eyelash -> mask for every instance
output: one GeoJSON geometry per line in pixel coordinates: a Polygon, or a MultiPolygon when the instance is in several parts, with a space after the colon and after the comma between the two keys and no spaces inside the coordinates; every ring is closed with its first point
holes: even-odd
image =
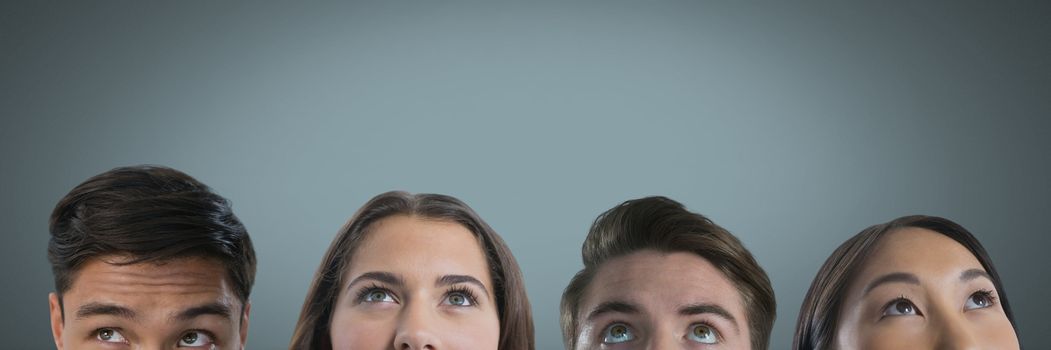
{"type": "Polygon", "coordinates": [[[395,295],[390,289],[381,286],[377,284],[373,283],[367,287],[362,289],[358,292],[355,300],[359,303],[363,303],[367,296],[373,292],[380,291],[386,293],[390,296],[396,300],[395,295]]]}
{"type": "Polygon", "coordinates": [[[992,290],[984,289],[980,289],[982,290],[977,291],[968,297],[971,298],[976,295],[980,295],[986,298],[990,302],[989,306],[995,306],[998,302],[998,298],[994,294],[992,290]]]}
{"type": "Polygon", "coordinates": [[[445,294],[446,299],[450,295],[455,293],[459,293],[465,296],[471,304],[471,305],[475,306],[479,305],[478,303],[478,299],[475,293],[465,286],[452,286],[445,294]]]}
{"type": "Polygon", "coordinates": [[[993,290],[984,289],[982,289],[978,291],[973,294],[978,294],[986,297],[995,302],[997,299],[993,294],[993,290]]]}
{"type": "Polygon", "coordinates": [[[913,308],[913,312],[917,315],[923,315],[923,312],[921,312],[914,302],[902,295],[902,296],[897,297],[886,303],[881,307],[881,313],[880,319],[888,317],[898,316],[896,315],[887,315],[886,310],[895,305],[901,302],[905,302],[909,304],[913,308]]]}

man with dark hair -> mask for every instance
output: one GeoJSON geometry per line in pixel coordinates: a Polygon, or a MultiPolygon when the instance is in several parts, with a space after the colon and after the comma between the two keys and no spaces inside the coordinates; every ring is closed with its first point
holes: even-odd
{"type": "Polygon", "coordinates": [[[79,185],[59,201],[51,216],[48,255],[54,273],[56,290],[49,295],[52,333],[58,349],[132,348],[139,349],[198,348],[205,349],[243,349],[247,334],[250,305],[248,299],[255,275],[256,259],[251,241],[244,227],[232,212],[228,201],[188,175],[170,168],[153,166],[138,166],[114,169],[91,178],[79,185]]]}
{"type": "Polygon", "coordinates": [[[769,279],[751,255],[734,236],[702,215],[690,212],[678,202],[664,197],[647,197],[628,201],[601,214],[594,222],[582,248],[584,269],[575,275],[563,295],[561,305],[561,327],[566,348],[573,350],[596,349],[620,345],[629,348],[661,349],[686,348],[717,344],[720,349],[766,349],[775,316],[775,299],[769,279]]]}

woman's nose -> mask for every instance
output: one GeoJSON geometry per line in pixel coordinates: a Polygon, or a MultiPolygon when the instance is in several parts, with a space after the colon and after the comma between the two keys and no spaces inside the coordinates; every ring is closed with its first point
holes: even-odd
{"type": "Polygon", "coordinates": [[[976,325],[972,322],[964,315],[954,315],[941,318],[942,322],[939,332],[938,337],[937,349],[964,349],[969,350],[981,348],[978,340],[980,329],[976,329],[976,325]]]}
{"type": "Polygon", "coordinates": [[[439,337],[436,330],[440,321],[436,316],[436,310],[426,308],[422,305],[417,304],[408,306],[404,309],[399,321],[394,341],[394,348],[401,350],[419,350],[423,349],[432,350],[442,349],[439,337]]]}

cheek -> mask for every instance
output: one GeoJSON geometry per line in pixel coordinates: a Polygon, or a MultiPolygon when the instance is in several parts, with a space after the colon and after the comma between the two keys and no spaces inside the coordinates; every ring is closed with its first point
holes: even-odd
{"type": "Polygon", "coordinates": [[[454,349],[497,349],[500,337],[500,330],[499,319],[495,313],[491,314],[487,314],[483,315],[475,315],[458,320],[449,320],[447,324],[441,327],[444,329],[442,337],[442,342],[447,348],[454,349]]]}
{"type": "Polygon", "coordinates": [[[889,323],[878,325],[873,324],[866,327],[862,327],[854,331],[856,336],[856,343],[838,347],[841,349],[853,349],[851,348],[877,350],[884,349],[933,348],[933,344],[928,344],[929,338],[922,333],[923,325],[915,325],[911,326],[908,324],[910,320],[896,320],[889,323]]]}
{"type": "Polygon", "coordinates": [[[876,316],[865,314],[862,306],[858,305],[844,312],[833,340],[835,349],[870,349],[874,350],[885,349],[932,348],[925,343],[928,341],[924,335],[922,320],[918,318],[904,317],[893,319],[888,318],[877,322],[871,319],[876,316]]]}
{"type": "Polygon", "coordinates": [[[1019,349],[1020,347],[1018,339],[1014,329],[1005,315],[1001,312],[997,314],[978,315],[975,320],[976,335],[980,343],[986,344],[988,348],[1007,349],[1019,349]]]}
{"type": "Polygon", "coordinates": [[[337,312],[333,317],[329,332],[333,350],[341,350],[354,349],[371,350],[388,349],[393,342],[396,325],[393,318],[370,318],[359,315],[353,315],[349,312],[337,312]]]}

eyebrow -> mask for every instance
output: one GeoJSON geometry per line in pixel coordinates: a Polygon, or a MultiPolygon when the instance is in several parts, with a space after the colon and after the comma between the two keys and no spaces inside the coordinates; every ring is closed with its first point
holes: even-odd
{"type": "Polygon", "coordinates": [[[169,318],[180,321],[187,321],[203,315],[212,315],[222,317],[226,319],[231,319],[231,308],[225,304],[216,302],[197,306],[186,309],[169,318]]]}
{"type": "Polygon", "coordinates": [[[679,314],[683,316],[690,316],[704,314],[712,314],[723,318],[729,321],[733,324],[735,331],[739,333],[739,329],[735,317],[724,308],[715,304],[706,304],[702,303],[700,304],[695,304],[684,306],[679,309],[679,314]]]}
{"type": "Polygon", "coordinates": [[[961,273],[960,278],[961,281],[968,281],[983,277],[991,281],[993,280],[990,275],[984,270],[975,268],[976,269],[970,269],[965,271],[961,273]]]}
{"type": "Polygon", "coordinates": [[[640,313],[639,308],[632,304],[621,301],[608,301],[600,304],[589,312],[586,319],[590,321],[604,314],[611,313],[615,313],[636,314],[640,313]]]}
{"type": "Polygon", "coordinates": [[[136,313],[129,308],[114,304],[93,302],[83,305],[77,310],[76,319],[83,319],[95,316],[113,316],[131,320],[135,319],[136,313]]]}
{"type": "Polygon", "coordinates": [[[483,283],[475,277],[467,275],[446,275],[441,277],[436,280],[435,285],[439,287],[465,283],[473,284],[480,288],[489,298],[489,293],[487,289],[483,283]]]}
{"type": "Polygon", "coordinates": [[[368,280],[372,280],[392,285],[398,287],[404,286],[404,282],[402,278],[392,273],[386,272],[373,271],[364,273],[353,280],[348,285],[347,289],[356,284],[368,280]]]}
{"type": "Polygon", "coordinates": [[[920,285],[920,281],[916,275],[910,273],[900,272],[895,272],[883,275],[870,282],[865,289],[863,295],[868,293],[875,288],[881,285],[891,283],[904,283],[916,285],[920,285]]]}

